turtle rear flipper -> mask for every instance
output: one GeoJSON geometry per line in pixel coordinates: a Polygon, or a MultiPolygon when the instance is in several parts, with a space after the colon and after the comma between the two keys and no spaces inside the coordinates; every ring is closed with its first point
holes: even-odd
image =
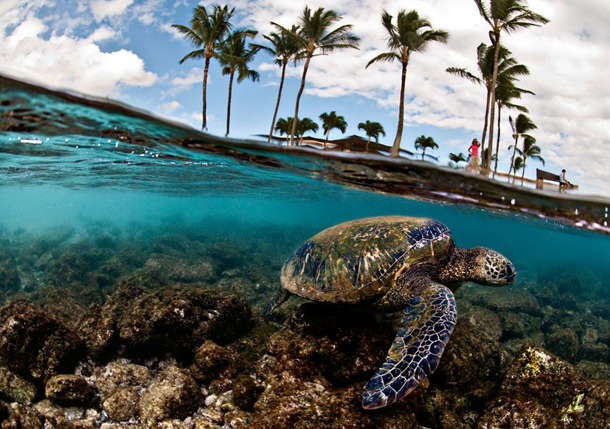
{"type": "Polygon", "coordinates": [[[365,386],[362,405],[366,409],[375,409],[389,405],[401,399],[415,389],[420,382],[437,368],[444,349],[454,328],[457,318],[457,312],[454,296],[450,289],[427,279],[429,285],[420,296],[410,299],[401,322],[401,326],[383,364],[365,386]]]}
{"type": "Polygon", "coordinates": [[[274,310],[287,300],[292,294],[288,291],[282,287],[281,287],[277,294],[270,303],[269,302],[263,311],[263,315],[266,317],[270,315],[274,310]]]}

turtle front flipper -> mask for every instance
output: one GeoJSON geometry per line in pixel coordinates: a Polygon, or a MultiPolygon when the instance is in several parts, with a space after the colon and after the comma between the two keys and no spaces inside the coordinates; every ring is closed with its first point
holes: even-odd
{"type": "Polygon", "coordinates": [[[374,409],[383,407],[398,401],[415,389],[423,379],[434,371],[437,367],[444,349],[453,331],[457,318],[457,312],[454,296],[450,289],[427,279],[429,285],[420,296],[410,299],[401,322],[401,326],[386,358],[385,362],[376,372],[366,385],[363,395],[363,409],[374,409]]]}

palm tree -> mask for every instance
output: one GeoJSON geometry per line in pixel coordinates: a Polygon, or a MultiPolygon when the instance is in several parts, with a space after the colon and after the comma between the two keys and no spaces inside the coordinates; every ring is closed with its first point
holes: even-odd
{"type": "Polygon", "coordinates": [[[302,144],[305,133],[309,131],[317,132],[320,126],[310,118],[306,117],[301,119],[297,119],[296,127],[293,121],[292,125],[292,129],[297,133],[294,135],[300,137],[300,144],[302,144]]]}
{"type": "Polygon", "coordinates": [[[286,143],[288,146],[289,142],[290,134],[292,128],[292,124],[293,118],[291,117],[285,118],[287,119],[282,118],[278,119],[275,125],[275,131],[279,133],[280,136],[284,134],[286,134],[286,143]]]}
{"type": "Polygon", "coordinates": [[[455,162],[456,167],[459,167],[459,163],[462,162],[467,162],[467,159],[463,153],[456,154],[454,153],[450,153],[449,156],[450,162],[451,160],[454,164],[455,162]]]}
{"type": "MultiPolygon", "coordinates": [[[[481,43],[477,49],[477,65],[479,77],[473,74],[464,68],[451,67],[446,69],[447,72],[467,79],[474,83],[485,86],[486,90],[486,103],[484,124],[481,141],[481,152],[485,151],[485,143],[488,126],[492,87],[493,81],[492,81],[494,65],[495,47],[481,43]]],[[[510,85],[520,75],[528,75],[529,71],[526,66],[517,63],[515,59],[510,56],[511,52],[501,45],[499,54],[498,77],[498,86],[503,85],[510,85]]],[[[485,167],[486,158],[482,156],[481,163],[485,167]]]]}
{"type": "Polygon", "coordinates": [[[198,49],[189,53],[178,62],[181,64],[186,60],[191,58],[196,59],[205,58],[205,63],[203,77],[203,89],[202,96],[203,100],[202,115],[202,129],[205,130],[207,126],[206,108],[207,110],[206,96],[208,73],[211,58],[217,58],[217,47],[231,29],[231,25],[230,21],[233,15],[235,8],[229,10],[227,6],[222,7],[217,4],[212,7],[212,13],[209,13],[204,6],[198,6],[194,8],[193,15],[190,28],[185,26],[176,24],[172,26],[186,39],[194,46],[198,49]]]}
{"type": "MultiPolygon", "coordinates": [[[[495,92],[497,83],[501,33],[505,32],[509,34],[523,28],[542,25],[548,23],[548,19],[541,15],[533,12],[527,8],[526,0],[489,0],[489,6],[482,0],[474,0],[483,19],[488,23],[491,28],[489,35],[491,41],[495,48],[494,57],[494,66],[492,78],[491,107],[489,127],[490,131],[489,142],[488,146],[491,147],[493,140],[493,132],[495,113],[495,103],[496,97],[495,92]]],[[[491,159],[491,153],[489,153],[485,165],[489,166],[491,159]]]]}
{"type": "MultiPolygon", "coordinates": [[[[271,128],[268,140],[270,143],[272,136],[280,104],[285,76],[286,67],[290,61],[294,61],[295,65],[298,60],[297,55],[299,50],[298,46],[294,43],[294,38],[284,32],[280,31],[280,33],[272,32],[268,35],[262,35],[272,46],[267,46],[256,44],[251,45],[254,47],[267,52],[275,57],[274,61],[281,69],[281,75],[276,105],[272,121],[271,128]]],[[[298,26],[293,25],[289,32],[298,33],[298,26]]]]}
{"type": "Polygon", "coordinates": [[[390,62],[397,60],[402,64],[401,86],[397,133],[392,147],[391,156],[398,158],[403,129],[404,117],[404,103],[407,68],[411,55],[415,52],[423,52],[432,41],[447,43],[449,36],[448,32],[441,30],[434,30],[428,20],[424,17],[420,17],[417,11],[413,10],[408,12],[400,9],[395,26],[392,22],[393,18],[385,9],[382,14],[382,23],[387,33],[387,46],[391,51],[380,54],[368,62],[367,69],[372,63],[385,61],[390,62]]]}
{"type": "Polygon", "coordinates": [[[365,132],[368,138],[366,148],[366,152],[370,151],[369,150],[369,146],[371,138],[375,138],[376,142],[378,142],[380,133],[385,137],[386,135],[385,131],[383,127],[380,123],[367,120],[366,122],[362,122],[358,124],[358,130],[361,130],[365,132]]]}
{"type": "MultiPolygon", "coordinates": [[[[514,161],[514,171],[515,173],[513,179],[513,183],[515,183],[516,177],[516,172],[523,168],[523,158],[522,158],[519,156],[517,156],[514,161]]],[[[510,178],[509,176],[509,180],[510,182],[510,178]]]]}
{"type": "Polygon", "coordinates": [[[498,109],[497,135],[494,165],[494,179],[497,172],[501,131],[501,112],[503,107],[517,110],[524,113],[530,113],[526,107],[512,103],[512,100],[516,98],[520,99],[522,94],[525,93],[536,95],[531,91],[515,87],[512,83],[508,84],[499,85],[496,91],[496,101],[498,109]]]}
{"type": "MultiPolygon", "coordinates": [[[[340,49],[353,48],[358,50],[358,43],[360,39],[351,33],[351,25],[344,25],[331,30],[330,27],[342,18],[337,13],[331,10],[326,10],[321,7],[312,13],[311,9],[306,5],[298,21],[299,30],[295,31],[289,30],[276,23],[272,23],[294,41],[300,52],[298,58],[305,60],[301,83],[296,100],[294,118],[298,118],[298,114],[300,99],[304,90],[307,72],[311,60],[317,51],[322,55],[326,55],[340,49]]],[[[291,142],[293,142],[297,123],[294,121],[291,133],[291,142]]]]}
{"type": "Polygon", "coordinates": [[[526,136],[526,133],[537,128],[536,124],[524,114],[518,114],[516,121],[513,121],[512,117],[509,116],[509,121],[511,125],[513,132],[513,136],[516,142],[508,148],[513,149],[513,153],[511,158],[511,162],[508,174],[510,182],[510,175],[513,170],[515,154],[516,154],[518,144],[518,140],[521,135],[526,136]]]}
{"type": "Polygon", "coordinates": [[[530,135],[524,136],[523,146],[523,150],[519,152],[523,158],[523,169],[521,181],[523,185],[524,176],[526,168],[526,163],[528,158],[534,159],[542,163],[543,167],[545,165],[545,161],[540,155],[541,149],[536,143],[536,139],[530,135]]]}
{"type": "Polygon", "coordinates": [[[330,131],[335,128],[339,129],[343,133],[341,134],[345,133],[347,127],[347,123],[343,116],[338,116],[334,110],[329,113],[323,112],[319,117],[322,123],[323,130],[326,136],[324,146],[324,150],[326,150],[329,137],[330,131]]]}
{"type": "Polygon", "coordinates": [[[423,135],[422,135],[416,139],[414,144],[416,150],[422,149],[422,161],[424,160],[425,154],[426,149],[438,149],[438,145],[434,140],[432,137],[427,137],[423,135]]]}
{"type": "Polygon", "coordinates": [[[229,75],[228,103],[227,108],[227,115],[226,136],[228,136],[230,131],[230,124],[231,102],[233,81],[235,73],[237,72],[237,83],[241,83],[244,79],[249,79],[255,82],[259,80],[259,74],[256,70],[249,69],[248,64],[254,59],[257,49],[253,47],[247,48],[245,38],[248,37],[253,37],[258,33],[253,30],[239,29],[232,33],[221,43],[219,48],[218,57],[220,64],[224,66],[222,70],[222,75],[229,75]]]}

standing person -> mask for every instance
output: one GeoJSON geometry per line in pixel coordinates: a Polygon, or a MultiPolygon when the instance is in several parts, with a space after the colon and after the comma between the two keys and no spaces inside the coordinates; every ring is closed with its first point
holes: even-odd
{"type": "Polygon", "coordinates": [[[480,172],[479,149],[481,145],[479,141],[475,138],[472,142],[468,150],[470,161],[468,168],[469,171],[476,172],[480,172]]]}

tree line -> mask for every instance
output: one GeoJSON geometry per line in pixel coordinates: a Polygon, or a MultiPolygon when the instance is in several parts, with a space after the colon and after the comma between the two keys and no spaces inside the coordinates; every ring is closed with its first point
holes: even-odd
{"type": "MultiPolygon", "coordinates": [[[[233,28],[232,21],[236,9],[216,4],[207,8],[201,5],[194,8],[190,26],[172,25],[196,49],[180,59],[181,64],[188,59],[204,59],[202,94],[202,128],[207,130],[207,105],[206,92],[210,61],[217,59],[222,67],[222,74],[229,76],[226,135],[230,132],[231,99],[235,75],[238,84],[247,79],[258,82],[260,75],[248,67],[258,52],[262,51],[271,55],[282,72],[268,139],[271,140],[274,131],[286,136],[288,145],[301,144],[305,131],[318,131],[319,127],[311,118],[299,118],[299,109],[309,67],[315,57],[346,49],[359,49],[360,39],[351,32],[352,24],[338,25],[342,17],[335,12],[321,7],[315,10],[305,6],[295,24],[286,27],[271,21],[275,30],[263,36],[267,44],[247,43],[247,39],[253,38],[258,34],[255,30],[244,28],[233,28]],[[290,63],[303,63],[301,80],[292,117],[277,119],[281,101],[286,69],[290,63]]],[[[529,74],[528,68],[518,62],[501,42],[501,37],[522,29],[549,23],[548,19],[528,9],[526,0],[474,0],[482,19],[489,25],[490,46],[482,42],[477,49],[477,74],[456,66],[447,68],[447,72],[467,79],[486,88],[485,117],[482,132],[481,163],[482,171],[489,174],[493,162],[495,176],[499,157],[501,113],[503,108],[521,112],[515,120],[509,116],[515,142],[508,148],[513,150],[509,173],[525,168],[527,159],[537,159],[544,163],[535,139],[529,132],[537,127],[524,113],[529,113],[526,107],[515,103],[525,94],[534,95],[532,91],[517,86],[518,77],[529,74]]],[[[429,20],[415,11],[400,10],[395,18],[385,9],[380,18],[385,31],[388,50],[371,59],[365,67],[381,62],[399,62],[401,66],[400,97],[397,129],[390,156],[398,157],[403,133],[406,79],[409,62],[413,53],[424,52],[432,42],[447,43],[449,39],[448,31],[433,28],[429,20]]],[[[320,115],[327,143],[330,131],[335,128],[345,132],[347,125],[344,118],[333,111],[320,115]]],[[[367,151],[371,138],[378,140],[380,134],[386,135],[382,125],[376,122],[367,121],[359,123],[358,128],[368,134],[367,151]]],[[[423,161],[426,149],[439,148],[434,139],[422,135],[415,140],[415,148],[422,150],[423,161]]],[[[450,159],[457,164],[465,159],[463,154],[451,154],[450,159]]]]}

